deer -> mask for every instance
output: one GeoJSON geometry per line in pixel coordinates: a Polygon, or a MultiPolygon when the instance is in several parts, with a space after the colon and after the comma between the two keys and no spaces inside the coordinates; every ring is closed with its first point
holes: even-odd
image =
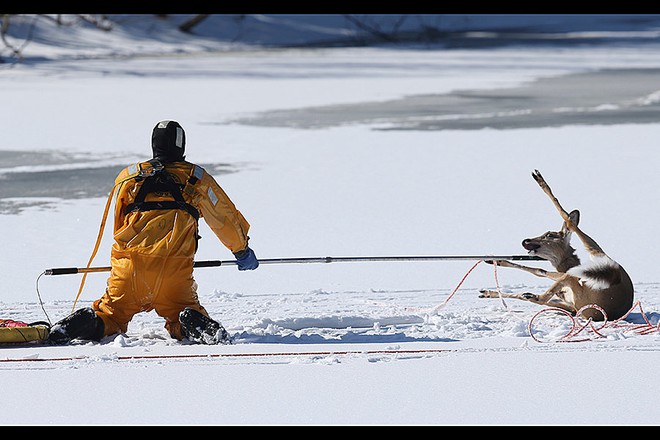
{"type": "Polygon", "coordinates": [[[485,261],[502,267],[519,269],[537,276],[551,279],[555,282],[543,293],[537,294],[528,292],[515,294],[483,289],[479,291],[479,298],[511,298],[529,301],[544,306],[557,308],[569,312],[573,317],[584,307],[580,314],[585,318],[595,321],[612,321],[622,318],[632,307],[634,295],[634,287],[630,277],[622,266],[607,255],[595,241],[578,227],[580,216],[579,209],[568,212],[564,209],[539,171],[534,169],[532,176],[541,188],[550,198],[562,217],[563,223],[559,231],[548,231],[537,237],[523,239],[522,246],[529,254],[550,262],[556,271],[549,271],[539,268],[525,266],[504,260],[485,261]],[[573,233],[580,239],[590,257],[590,263],[582,264],[570,242],[573,233]],[[586,307],[594,305],[602,309],[606,316],[596,307],[586,307]]]}

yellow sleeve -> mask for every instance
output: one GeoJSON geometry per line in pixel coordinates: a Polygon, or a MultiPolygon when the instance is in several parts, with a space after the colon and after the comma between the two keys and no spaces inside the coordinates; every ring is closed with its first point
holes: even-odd
{"type": "Polygon", "coordinates": [[[139,163],[125,168],[116,176],[114,189],[115,193],[114,222],[114,231],[115,233],[124,226],[125,214],[125,209],[128,203],[127,198],[127,189],[124,181],[127,181],[129,177],[134,175],[139,169],[139,163]]]}
{"type": "Polygon", "coordinates": [[[198,206],[200,213],[210,228],[222,243],[233,253],[240,251],[246,248],[248,244],[248,233],[250,225],[228,196],[211,175],[204,171],[202,179],[198,182],[196,190],[200,196],[198,206]]]}

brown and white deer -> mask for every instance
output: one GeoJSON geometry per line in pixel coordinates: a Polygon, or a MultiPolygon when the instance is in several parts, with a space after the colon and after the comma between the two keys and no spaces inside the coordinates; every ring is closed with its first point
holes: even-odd
{"type": "MultiPolygon", "coordinates": [[[[502,297],[519,299],[533,302],[541,305],[560,308],[574,315],[584,306],[595,304],[604,310],[609,321],[619,319],[632,308],[634,293],[632,281],[622,266],[609,257],[594,240],[578,228],[580,214],[578,210],[574,210],[569,214],[564,210],[539,171],[535,170],[532,175],[541,188],[551,199],[564,221],[562,228],[558,231],[549,231],[537,237],[524,239],[521,245],[532,255],[540,257],[550,262],[557,271],[548,271],[538,268],[524,266],[504,260],[496,261],[498,266],[520,269],[540,277],[546,277],[555,281],[547,291],[541,294],[526,293],[516,294],[508,294],[502,293],[502,297]],[[582,265],[570,243],[573,232],[581,240],[591,259],[590,263],[582,265]]],[[[597,308],[589,307],[582,312],[583,317],[599,321],[604,321],[603,315],[597,308]]],[[[480,290],[480,298],[498,298],[501,294],[495,290],[480,290]]]]}

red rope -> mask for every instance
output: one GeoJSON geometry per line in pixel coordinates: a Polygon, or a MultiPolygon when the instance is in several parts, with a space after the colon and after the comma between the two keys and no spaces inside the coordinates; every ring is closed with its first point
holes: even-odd
{"type": "Polygon", "coordinates": [[[549,342],[537,337],[533,328],[534,320],[538,318],[542,314],[550,312],[560,313],[571,319],[571,330],[567,333],[559,338],[551,342],[581,342],[594,340],[607,337],[604,331],[611,329],[626,332],[631,332],[640,335],[644,335],[656,332],[660,332],[660,322],[656,325],[651,324],[643,310],[640,301],[637,301],[622,317],[613,321],[607,321],[607,315],[601,307],[595,304],[590,304],[583,307],[574,315],[562,309],[554,308],[549,308],[543,309],[535,314],[529,322],[528,329],[531,337],[538,342],[549,342]],[[605,319],[600,327],[595,326],[593,321],[590,317],[583,324],[579,325],[577,320],[581,315],[583,311],[589,309],[597,309],[602,313],[605,319]],[[636,324],[625,321],[629,314],[638,307],[645,324],[636,324]],[[588,335],[580,339],[578,335],[584,331],[588,335]]]}
{"type": "MultiPolygon", "coordinates": [[[[467,351],[456,349],[413,349],[407,350],[384,349],[380,350],[354,350],[332,351],[323,351],[267,352],[233,353],[182,354],[142,355],[136,355],[118,356],[110,359],[119,361],[132,360],[185,359],[198,358],[205,359],[217,358],[268,357],[307,356],[353,355],[364,355],[385,354],[389,355],[408,354],[439,354],[452,352],[467,351]]],[[[12,358],[0,359],[0,363],[25,362],[47,362],[70,361],[90,359],[90,356],[73,356],[69,357],[33,358],[12,358]]]]}
{"type": "Polygon", "coordinates": [[[505,302],[501,291],[498,279],[497,270],[497,264],[496,260],[493,260],[494,276],[495,281],[496,285],[496,288],[498,292],[500,300],[501,301],[504,308],[508,308],[508,307],[505,302]]]}
{"type": "Polygon", "coordinates": [[[483,260],[478,260],[467,272],[460,281],[447,298],[440,304],[430,309],[422,309],[414,307],[404,307],[404,310],[409,311],[426,313],[433,314],[437,314],[438,310],[444,307],[454,295],[469,275],[483,260]]]}
{"type": "Polygon", "coordinates": [[[450,294],[445,300],[444,302],[437,306],[432,309],[431,314],[437,314],[438,310],[445,306],[448,302],[454,295],[469,275],[483,260],[478,260],[467,272],[463,277],[458,284],[450,294]]]}
{"type": "MultiPolygon", "coordinates": [[[[463,277],[447,298],[440,304],[430,309],[422,309],[414,307],[404,307],[404,310],[409,311],[419,312],[433,314],[437,314],[439,310],[443,308],[451,299],[461,286],[470,274],[483,260],[478,260],[465,274],[463,277]]],[[[506,304],[502,295],[497,275],[497,265],[496,261],[493,261],[495,284],[496,282],[496,288],[499,294],[500,299],[504,308],[509,308],[506,304]]]]}

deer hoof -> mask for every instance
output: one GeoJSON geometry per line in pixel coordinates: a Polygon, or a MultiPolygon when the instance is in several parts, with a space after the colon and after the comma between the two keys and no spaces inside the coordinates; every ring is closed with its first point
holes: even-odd
{"type": "Polygon", "coordinates": [[[479,290],[480,293],[479,298],[491,298],[496,297],[498,296],[497,292],[485,289],[483,289],[479,290]]]}
{"type": "Polygon", "coordinates": [[[531,300],[538,300],[538,295],[530,293],[523,293],[522,296],[524,299],[531,300]]]}

